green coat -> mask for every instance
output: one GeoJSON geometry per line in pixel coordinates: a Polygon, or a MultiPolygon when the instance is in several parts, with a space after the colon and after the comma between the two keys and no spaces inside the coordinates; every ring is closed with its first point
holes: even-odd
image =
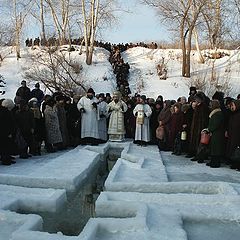
{"type": "Polygon", "coordinates": [[[208,128],[212,135],[211,137],[210,144],[210,152],[211,156],[222,156],[224,153],[225,138],[224,133],[225,135],[224,126],[224,116],[221,110],[219,109],[214,109],[210,114],[210,118],[208,128]]]}

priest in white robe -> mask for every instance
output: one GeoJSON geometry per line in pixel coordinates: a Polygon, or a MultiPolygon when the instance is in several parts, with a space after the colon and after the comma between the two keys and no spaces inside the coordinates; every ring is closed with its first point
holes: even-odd
{"type": "Polygon", "coordinates": [[[99,138],[98,124],[99,116],[99,112],[97,104],[98,100],[94,97],[94,91],[91,87],[87,92],[87,95],[81,98],[78,103],[77,106],[78,109],[81,113],[81,140],[82,144],[87,144],[96,145],[100,142],[98,142],[99,138]]]}
{"type": "Polygon", "coordinates": [[[147,104],[145,103],[146,99],[146,95],[142,95],[140,99],[140,103],[136,105],[136,106],[133,111],[133,113],[136,117],[136,124],[135,139],[135,143],[136,143],[142,146],[146,146],[149,141],[150,143],[150,131],[149,120],[152,113],[151,107],[147,104]]]}
{"type": "Polygon", "coordinates": [[[108,104],[107,108],[108,112],[110,115],[108,132],[110,141],[122,141],[124,138],[125,133],[124,120],[124,114],[127,110],[127,106],[121,99],[121,95],[119,91],[113,93],[113,101],[108,104]]]}

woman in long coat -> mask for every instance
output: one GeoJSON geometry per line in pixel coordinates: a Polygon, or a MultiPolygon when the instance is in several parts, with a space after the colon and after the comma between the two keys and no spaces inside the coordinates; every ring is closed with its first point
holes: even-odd
{"type": "Polygon", "coordinates": [[[53,151],[53,145],[56,144],[62,143],[62,137],[60,129],[58,116],[57,111],[54,105],[55,105],[55,103],[53,99],[51,99],[46,103],[46,107],[44,112],[45,120],[46,134],[47,142],[49,146],[49,151],[53,151]]]}
{"type": "Polygon", "coordinates": [[[164,107],[160,113],[158,117],[159,126],[163,127],[164,129],[164,140],[160,140],[158,144],[159,149],[161,150],[165,150],[165,151],[169,150],[170,147],[169,138],[170,125],[172,113],[171,110],[171,101],[169,100],[165,100],[164,103],[164,107]]]}
{"type": "Polygon", "coordinates": [[[211,112],[209,116],[209,120],[208,129],[210,131],[211,135],[210,146],[210,150],[211,160],[209,164],[210,167],[216,168],[220,167],[221,161],[222,156],[223,158],[224,152],[224,145],[225,139],[224,132],[224,116],[222,111],[220,107],[220,102],[217,100],[212,100],[210,104],[211,112]]]}
{"type": "Polygon", "coordinates": [[[197,103],[196,109],[194,110],[192,122],[191,127],[191,133],[189,147],[189,153],[187,157],[193,157],[197,154],[198,148],[200,141],[201,131],[206,128],[207,128],[209,119],[209,109],[207,103],[206,104],[204,95],[200,94],[196,94],[195,96],[195,100],[197,103]]]}
{"type": "Polygon", "coordinates": [[[63,142],[62,146],[63,148],[67,148],[69,145],[69,136],[67,127],[67,123],[66,112],[64,107],[65,103],[64,100],[65,100],[64,96],[57,96],[56,99],[56,106],[57,112],[59,123],[59,125],[62,137],[62,142],[63,142]]]}
{"type": "Polygon", "coordinates": [[[180,132],[183,130],[183,126],[184,116],[183,112],[181,110],[181,104],[179,103],[175,103],[173,107],[174,107],[174,113],[172,115],[170,124],[169,141],[170,145],[170,149],[173,150],[175,140],[180,132]]]}
{"type": "MultiPolygon", "coordinates": [[[[240,146],[240,136],[239,132],[240,126],[240,100],[234,100],[231,104],[231,109],[232,113],[229,120],[227,132],[228,141],[227,146],[227,151],[226,156],[227,154],[228,159],[232,159],[230,158],[233,157],[234,152],[237,147],[240,146]]],[[[240,164],[239,165],[240,167],[240,164]]]]}

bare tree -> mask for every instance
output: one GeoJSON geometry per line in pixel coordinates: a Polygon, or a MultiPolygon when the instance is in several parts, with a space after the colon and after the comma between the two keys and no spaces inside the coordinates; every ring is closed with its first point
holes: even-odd
{"type": "Polygon", "coordinates": [[[91,0],[90,2],[90,6],[87,6],[86,1],[87,0],[82,0],[82,11],[84,22],[84,34],[86,53],[86,63],[89,65],[93,64],[92,63],[92,59],[93,55],[94,45],[96,30],[98,21],[99,7],[99,0],[91,0]]]}
{"type": "Polygon", "coordinates": [[[82,89],[82,93],[86,91],[86,87],[84,84],[83,79],[81,75],[82,71],[82,67],[80,63],[76,59],[72,58],[70,54],[67,54],[67,52],[59,51],[55,47],[53,48],[48,47],[47,51],[41,51],[38,55],[33,55],[31,59],[32,61],[30,67],[26,70],[24,74],[24,78],[30,81],[38,82],[42,82],[43,85],[51,92],[58,87],[64,93],[68,96],[72,96],[73,92],[80,87],[82,89]]]}
{"type": "Polygon", "coordinates": [[[225,20],[226,22],[225,9],[226,9],[224,5],[226,4],[226,1],[222,0],[208,0],[207,5],[207,7],[203,9],[202,13],[203,19],[203,23],[205,26],[206,31],[207,29],[207,38],[211,49],[218,49],[223,39],[223,35],[226,33],[226,29],[224,25],[225,20]]]}
{"type": "Polygon", "coordinates": [[[143,0],[144,3],[155,8],[160,16],[164,21],[169,23],[173,26],[175,31],[178,30],[181,43],[182,55],[183,59],[182,68],[182,76],[186,77],[190,77],[190,63],[192,44],[192,39],[195,27],[200,14],[207,1],[205,0],[143,0]]]}
{"type": "Polygon", "coordinates": [[[12,4],[13,14],[15,26],[15,41],[16,51],[17,61],[20,57],[21,59],[20,48],[21,36],[24,23],[26,18],[30,11],[33,6],[34,2],[33,0],[24,1],[18,0],[12,0],[12,4]]]}
{"type": "Polygon", "coordinates": [[[66,43],[68,26],[69,22],[69,14],[70,0],[62,0],[58,1],[50,0],[45,0],[49,8],[50,8],[52,17],[59,40],[59,44],[61,45],[66,43]]]}

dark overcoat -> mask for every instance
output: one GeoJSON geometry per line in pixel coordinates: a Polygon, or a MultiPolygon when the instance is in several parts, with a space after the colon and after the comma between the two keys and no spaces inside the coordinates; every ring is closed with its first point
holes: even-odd
{"type": "Polygon", "coordinates": [[[209,109],[206,103],[205,104],[204,102],[199,105],[198,105],[194,111],[193,116],[191,127],[189,151],[191,153],[196,154],[200,141],[201,131],[206,128],[207,128],[209,119],[209,109]]]}
{"type": "Polygon", "coordinates": [[[11,151],[12,144],[10,143],[12,142],[10,137],[13,133],[14,129],[14,123],[13,118],[11,113],[7,108],[0,106],[0,154],[9,154],[11,151]]]}
{"type": "Polygon", "coordinates": [[[231,158],[237,146],[240,146],[240,132],[239,134],[240,126],[240,106],[237,106],[237,111],[232,113],[229,119],[228,128],[228,133],[227,150],[227,154],[226,154],[228,158],[231,158]]]}
{"type": "Polygon", "coordinates": [[[220,108],[214,110],[210,113],[210,117],[209,121],[208,128],[211,133],[210,148],[210,155],[213,156],[223,156],[224,152],[225,137],[224,124],[224,117],[223,113],[220,108]]]}

